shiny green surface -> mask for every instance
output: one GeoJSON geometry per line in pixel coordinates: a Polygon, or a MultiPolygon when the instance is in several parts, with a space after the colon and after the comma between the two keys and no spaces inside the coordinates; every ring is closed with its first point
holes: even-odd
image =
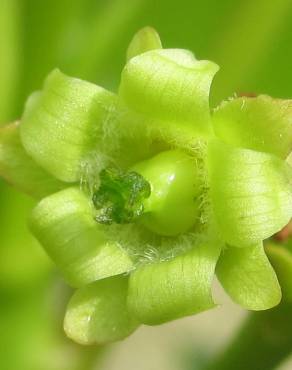
{"type": "Polygon", "coordinates": [[[196,224],[199,210],[198,211],[199,202],[198,198],[200,194],[200,180],[195,159],[182,152],[173,150],[160,153],[146,161],[137,164],[132,168],[142,175],[151,185],[151,193],[150,197],[144,200],[144,213],[141,218],[141,222],[152,231],[162,235],[176,235],[187,231],[196,224]]]}

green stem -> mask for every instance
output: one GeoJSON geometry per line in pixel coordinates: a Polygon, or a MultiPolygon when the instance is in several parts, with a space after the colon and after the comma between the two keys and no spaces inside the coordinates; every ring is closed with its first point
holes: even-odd
{"type": "Polygon", "coordinates": [[[223,353],[208,366],[203,370],[269,370],[273,369],[288,356],[292,349],[292,303],[282,303],[277,307],[270,310],[259,312],[254,312],[249,315],[243,325],[236,337],[223,353]]]}

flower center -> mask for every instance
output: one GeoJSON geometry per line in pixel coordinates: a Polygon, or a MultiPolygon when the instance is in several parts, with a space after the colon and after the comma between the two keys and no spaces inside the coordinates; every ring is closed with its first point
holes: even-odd
{"type": "Polygon", "coordinates": [[[190,230],[196,223],[199,213],[200,182],[195,159],[182,151],[176,150],[169,150],[158,154],[147,160],[137,163],[128,172],[113,168],[104,169],[100,174],[100,186],[93,196],[93,204],[98,211],[96,221],[103,224],[109,224],[116,223],[121,224],[130,223],[138,221],[151,231],[162,236],[174,236],[190,230]]]}

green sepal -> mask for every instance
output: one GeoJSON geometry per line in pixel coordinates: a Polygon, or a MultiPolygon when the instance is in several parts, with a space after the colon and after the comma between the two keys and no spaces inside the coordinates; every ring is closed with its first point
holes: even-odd
{"type": "Polygon", "coordinates": [[[138,327],[138,323],[129,313],[127,307],[127,300],[128,278],[125,276],[116,276],[92,283],[77,290],[72,297],[67,308],[64,323],[64,329],[68,337],[78,343],[85,345],[89,345],[96,344],[100,345],[122,339],[132,333],[138,327]]]}
{"type": "Polygon", "coordinates": [[[22,145],[19,134],[19,123],[16,122],[0,128],[0,175],[10,184],[14,186],[19,190],[33,197],[38,199],[60,190],[66,185],[53,177],[36,164],[28,155],[25,151],[22,145]]]}
{"type": "Polygon", "coordinates": [[[136,33],[131,41],[127,50],[127,60],[129,60],[134,57],[145,52],[156,49],[161,49],[162,47],[161,41],[159,35],[154,28],[150,27],[145,27],[141,29],[136,33]]]}
{"type": "Polygon", "coordinates": [[[212,297],[211,288],[216,264],[221,248],[213,244],[206,244],[195,246],[194,249],[185,254],[168,261],[146,265],[139,268],[130,275],[129,286],[128,305],[131,313],[141,322],[148,325],[156,325],[185,316],[194,314],[215,307],[212,297]]]}
{"type": "Polygon", "coordinates": [[[286,158],[292,150],[292,100],[275,99],[265,95],[261,95],[254,98],[246,97],[242,97],[223,102],[215,111],[213,117],[214,130],[217,136],[225,142],[240,147],[266,152],[272,153],[282,158],[286,158]]]}
{"type": "Polygon", "coordinates": [[[103,135],[103,126],[114,113],[116,101],[115,95],[94,84],[64,75],[58,70],[54,70],[46,79],[43,91],[28,100],[20,128],[23,145],[30,156],[41,166],[57,178],[66,182],[72,182],[79,181],[82,173],[82,166],[92,151],[98,148],[103,135]]]}
{"type": "Polygon", "coordinates": [[[223,238],[228,244],[236,246],[250,246],[269,237],[280,230],[288,223],[292,215],[292,169],[286,162],[268,153],[257,152],[247,149],[233,148],[217,140],[209,144],[208,162],[212,205],[214,210],[215,217],[223,238]]]}
{"type": "Polygon", "coordinates": [[[33,233],[62,272],[66,280],[73,286],[78,287],[91,282],[111,276],[127,272],[133,268],[132,262],[124,250],[121,249],[119,245],[113,242],[108,242],[101,226],[95,222],[91,202],[78,188],[69,188],[43,199],[36,207],[33,211],[30,221],[30,226],[33,233]]]}
{"type": "Polygon", "coordinates": [[[217,65],[209,61],[198,61],[190,51],[178,49],[163,49],[159,50],[152,50],[130,59],[123,70],[119,92],[120,97],[129,109],[147,118],[145,122],[148,130],[152,130],[156,135],[161,134],[164,138],[169,137],[172,141],[177,142],[180,136],[185,133],[184,139],[190,141],[198,136],[208,137],[212,131],[210,122],[209,101],[209,91],[212,80],[218,69],[217,65]]]}
{"type": "Polygon", "coordinates": [[[265,248],[268,257],[277,275],[281,288],[282,292],[283,300],[288,302],[292,302],[292,253],[286,248],[279,245],[269,243],[265,248]]]}
{"type": "Polygon", "coordinates": [[[281,289],[274,271],[265,253],[262,243],[244,248],[238,248],[229,246],[222,252],[216,268],[216,273],[222,285],[233,301],[239,304],[243,307],[250,310],[265,310],[276,306],[281,301],[281,289]]]}

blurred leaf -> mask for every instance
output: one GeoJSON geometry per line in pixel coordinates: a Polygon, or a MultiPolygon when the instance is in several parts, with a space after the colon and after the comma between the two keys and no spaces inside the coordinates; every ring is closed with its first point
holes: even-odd
{"type": "Polygon", "coordinates": [[[261,63],[265,62],[264,58],[276,41],[278,33],[286,20],[292,5],[290,0],[269,1],[263,0],[249,0],[240,2],[232,17],[227,24],[218,35],[216,46],[213,52],[216,61],[221,67],[221,72],[214,84],[213,96],[216,102],[231,95],[239,91],[249,91],[246,81],[251,77],[255,78],[254,70],[261,63]]]}
{"type": "Polygon", "coordinates": [[[0,7],[0,83],[0,125],[14,118],[12,113],[15,94],[15,89],[19,72],[19,49],[18,45],[19,39],[19,19],[21,15],[17,4],[17,0],[1,0],[0,7]]]}

